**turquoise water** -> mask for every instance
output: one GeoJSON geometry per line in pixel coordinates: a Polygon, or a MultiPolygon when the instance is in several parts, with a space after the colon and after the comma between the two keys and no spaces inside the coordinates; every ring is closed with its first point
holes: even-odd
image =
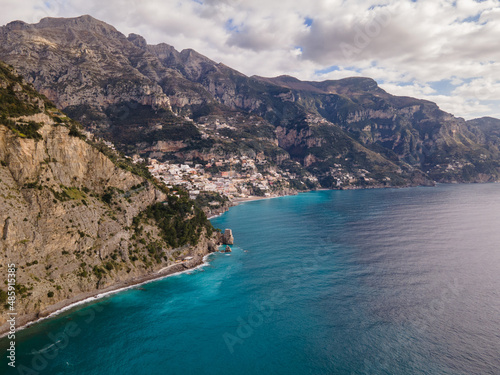
{"type": "MultiPolygon", "coordinates": [[[[17,369],[29,374],[148,374],[454,374],[500,374],[500,184],[456,185],[423,188],[349,191],[321,191],[274,199],[245,203],[212,220],[215,227],[233,229],[237,241],[231,255],[213,254],[207,267],[144,285],[144,290],[132,289],[67,312],[20,332],[17,339],[17,369]]],[[[0,348],[5,353],[6,343],[3,338],[0,348]]]]}

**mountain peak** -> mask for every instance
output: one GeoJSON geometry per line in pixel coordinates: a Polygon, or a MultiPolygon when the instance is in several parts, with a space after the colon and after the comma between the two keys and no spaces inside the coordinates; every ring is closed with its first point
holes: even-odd
{"type": "Polygon", "coordinates": [[[80,17],[69,18],[65,18],[47,17],[40,20],[38,24],[34,24],[33,26],[40,29],[49,28],[69,28],[79,30],[83,30],[98,31],[105,34],[110,33],[117,33],[118,31],[112,26],[89,15],[78,16],[80,17]]]}
{"type": "Polygon", "coordinates": [[[374,79],[366,77],[348,77],[338,80],[337,82],[347,85],[358,87],[364,91],[368,91],[379,88],[377,83],[374,79]]]}
{"type": "Polygon", "coordinates": [[[140,35],[134,33],[130,33],[127,38],[128,40],[138,47],[144,49],[147,47],[147,42],[145,38],[140,35]]]}
{"type": "Polygon", "coordinates": [[[299,82],[299,79],[296,78],[292,76],[286,75],[281,75],[275,78],[278,79],[284,82],[299,82]]]}
{"type": "Polygon", "coordinates": [[[5,25],[6,28],[10,30],[17,30],[29,27],[30,25],[23,21],[19,20],[15,20],[5,25]]]}
{"type": "Polygon", "coordinates": [[[193,49],[187,48],[189,49],[184,49],[180,52],[180,56],[183,60],[187,61],[193,59],[210,63],[215,64],[215,62],[203,55],[193,49]]]}

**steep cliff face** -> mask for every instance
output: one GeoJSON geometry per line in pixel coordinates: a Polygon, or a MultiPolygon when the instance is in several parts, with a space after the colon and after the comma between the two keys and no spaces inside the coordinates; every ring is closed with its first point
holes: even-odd
{"type": "MultiPolygon", "coordinates": [[[[0,28],[0,58],[16,67],[23,76],[71,117],[80,121],[96,134],[112,141],[123,151],[133,153],[145,151],[147,155],[151,153],[157,158],[182,158],[196,153],[215,154],[222,148],[226,150],[225,144],[218,139],[203,140],[199,130],[192,122],[186,121],[185,116],[199,118],[208,115],[219,115],[221,122],[229,122],[232,115],[227,107],[222,108],[217,99],[196,80],[205,75],[207,69],[211,69],[212,61],[191,50],[179,52],[165,44],[150,47],[140,35],[132,34],[126,37],[111,26],[88,16],[81,16],[70,20],[50,18],[43,19],[40,23],[32,25],[17,21],[0,28]],[[161,144],[178,145],[165,148],[161,144]]],[[[272,137],[260,140],[265,149],[276,149],[272,137]]],[[[261,152],[260,148],[251,146],[255,153],[261,152]]],[[[241,148],[246,149],[248,145],[241,144],[241,148]]],[[[240,139],[235,139],[237,145],[240,139]]]]}
{"type": "Polygon", "coordinates": [[[127,38],[111,26],[87,16],[68,19],[45,18],[38,24],[30,25],[15,21],[0,29],[0,57],[18,68],[26,78],[63,108],[69,114],[100,135],[113,141],[125,152],[152,152],[155,157],[171,159],[200,155],[236,153],[249,148],[256,154],[265,149],[265,156],[274,162],[293,158],[330,188],[333,175],[348,171],[357,175],[353,183],[373,186],[414,183],[415,174],[419,175],[418,181],[440,181],[444,182],[498,180],[500,168],[498,148],[487,141],[483,130],[440,110],[435,103],[411,98],[393,96],[381,89],[373,79],[356,77],[333,81],[309,82],[286,76],[272,78],[250,77],[189,49],[178,52],[169,44],[148,45],[143,37],[131,33],[127,38]],[[219,137],[206,136],[201,140],[200,125],[210,115],[238,130],[219,137]],[[249,131],[247,122],[231,120],[251,115],[261,117],[253,126],[256,130],[249,131]],[[176,150],[163,152],[158,143],[182,142],[176,150]],[[255,132],[265,133],[266,137],[252,137],[255,132]],[[281,149],[273,148],[276,140],[281,149]],[[185,122],[185,115],[194,120],[185,122]],[[273,128],[274,135],[266,130],[273,128]],[[252,138],[252,143],[242,141],[252,138]]]}
{"type": "MultiPolygon", "coordinates": [[[[61,108],[82,104],[80,98],[84,98],[87,105],[98,108],[119,101],[134,100],[140,103],[147,103],[159,107],[169,105],[168,100],[159,86],[142,73],[121,53],[117,54],[116,51],[123,51],[132,58],[143,53],[128,42],[124,36],[111,26],[87,16],[76,18],[67,24],[64,19],[46,18],[34,26],[20,22],[14,22],[2,28],[2,54],[10,56],[8,62],[20,68],[24,76],[38,89],[61,108]],[[47,64],[36,64],[42,58],[47,64]]],[[[143,56],[144,61],[149,56],[143,56]]]]}
{"type": "MultiPolygon", "coordinates": [[[[392,96],[379,88],[375,81],[367,78],[349,78],[336,81],[314,82],[303,82],[290,77],[267,78],[255,77],[266,85],[273,85],[279,88],[286,88],[289,92],[278,95],[290,107],[300,108],[310,117],[319,117],[338,126],[359,143],[409,171],[419,169],[425,172],[428,178],[443,182],[477,181],[494,180],[499,178],[500,167],[498,150],[486,141],[487,137],[479,127],[472,128],[462,119],[440,110],[436,104],[428,101],[405,97],[392,96]]],[[[292,111],[278,111],[284,105],[267,94],[261,97],[266,104],[266,110],[260,114],[274,123],[291,123],[300,121],[302,116],[298,111],[294,119],[289,116],[292,111]]]]}
{"type": "MultiPolygon", "coordinates": [[[[204,214],[186,198],[170,194],[168,190],[158,188],[154,182],[127,171],[127,166],[119,167],[84,138],[70,121],[5,66],[0,64],[0,86],[5,89],[0,97],[0,257],[16,265],[17,299],[16,310],[20,318],[44,313],[47,308],[59,302],[141,276],[147,275],[173,264],[188,254],[202,256],[215,246],[210,239],[212,229],[204,214]],[[26,113],[22,116],[12,116],[13,113],[26,113]]],[[[1,310],[5,302],[5,286],[0,286],[1,310]]],[[[7,268],[5,264],[0,269],[0,278],[7,280],[7,268]]]]}
{"type": "Polygon", "coordinates": [[[188,104],[199,104],[207,101],[209,96],[199,87],[187,80],[176,70],[168,68],[161,63],[154,52],[162,47],[149,51],[144,39],[138,35],[132,34],[127,38],[113,27],[89,16],[82,16],[72,19],[44,18],[37,24],[27,24],[19,21],[13,22],[1,28],[0,35],[2,42],[0,53],[3,60],[17,67],[26,79],[61,108],[70,108],[84,103],[101,115],[107,106],[123,102],[134,102],[156,108],[171,109],[170,100],[164,89],[171,89],[176,85],[183,88],[183,95],[172,97],[179,107],[188,104]]]}
{"type": "Polygon", "coordinates": [[[479,137],[482,143],[487,145],[497,150],[500,145],[500,120],[495,118],[487,117],[480,118],[471,120],[466,123],[470,132],[474,133],[478,137],[479,137]]]}

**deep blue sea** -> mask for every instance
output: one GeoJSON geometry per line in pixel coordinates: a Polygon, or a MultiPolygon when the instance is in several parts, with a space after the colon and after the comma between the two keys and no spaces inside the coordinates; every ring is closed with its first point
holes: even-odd
{"type": "MultiPolygon", "coordinates": [[[[216,375],[261,374],[449,374],[457,375],[500,374],[500,184],[479,185],[443,185],[427,188],[311,192],[293,196],[245,203],[212,220],[215,227],[233,229],[236,240],[231,256],[218,253],[210,256],[210,266],[150,283],[71,310],[18,333],[16,371],[7,370],[0,373],[101,375],[212,374],[216,375]]],[[[6,340],[1,339],[0,348],[5,354],[6,340]]]]}

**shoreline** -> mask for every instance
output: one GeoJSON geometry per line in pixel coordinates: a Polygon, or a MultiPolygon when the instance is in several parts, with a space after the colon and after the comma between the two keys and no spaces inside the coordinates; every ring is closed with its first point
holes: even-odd
{"type": "Polygon", "coordinates": [[[254,201],[270,199],[293,196],[304,193],[312,192],[317,191],[342,191],[353,190],[386,189],[395,188],[395,189],[416,187],[420,186],[425,187],[434,187],[437,183],[431,185],[416,185],[394,186],[377,185],[373,186],[355,186],[347,188],[319,188],[307,190],[298,190],[293,193],[280,195],[268,196],[251,196],[244,198],[236,198],[229,201],[230,205],[225,211],[207,217],[208,220],[210,220],[220,216],[226,212],[231,208],[243,203],[254,201]]]}
{"type": "Polygon", "coordinates": [[[230,201],[230,204],[228,208],[224,211],[217,214],[212,215],[206,218],[209,220],[213,219],[222,215],[228,211],[231,207],[234,207],[240,204],[252,201],[262,200],[269,199],[277,198],[281,197],[297,195],[298,194],[287,194],[289,195],[285,195],[269,196],[270,197],[262,196],[252,196],[245,198],[236,198],[230,201]]]}
{"type": "MultiPolygon", "coordinates": [[[[208,258],[212,253],[208,253],[202,257],[198,256],[191,260],[170,265],[152,273],[136,277],[130,280],[122,281],[100,290],[89,291],[57,303],[48,307],[42,312],[28,314],[18,320],[20,326],[16,328],[16,332],[30,327],[35,324],[58,315],[77,306],[85,304],[135,287],[172,276],[180,274],[209,265],[208,258]]],[[[207,218],[209,220],[220,216],[226,212],[231,208],[243,203],[254,201],[297,195],[299,191],[294,194],[281,195],[265,197],[257,196],[252,196],[245,198],[237,198],[233,200],[227,210],[207,218]]],[[[0,340],[9,333],[9,327],[7,322],[0,327],[0,340]]],[[[339,190],[337,189],[318,189],[314,190],[301,191],[301,193],[324,190],[339,190]]]]}
{"type": "Polygon", "coordinates": [[[236,206],[242,203],[253,201],[270,199],[288,196],[295,195],[297,195],[297,193],[295,194],[280,195],[272,196],[252,196],[245,198],[236,198],[230,203],[233,203],[233,206],[236,206]]]}
{"type": "MultiPolygon", "coordinates": [[[[191,260],[166,266],[159,270],[151,273],[128,280],[119,282],[103,289],[86,292],[50,306],[41,313],[36,314],[32,313],[19,319],[21,326],[16,328],[16,332],[30,327],[35,324],[58,315],[77,306],[85,304],[141,285],[191,271],[209,265],[208,257],[216,252],[211,252],[201,257],[198,256],[191,260]]],[[[207,218],[209,220],[220,216],[229,210],[230,208],[246,202],[297,195],[299,192],[295,194],[281,195],[268,197],[254,196],[243,198],[238,198],[232,201],[230,207],[225,211],[207,218]]],[[[9,333],[9,328],[8,323],[0,326],[0,340],[9,333]]],[[[374,188],[404,188],[421,186],[424,187],[434,187],[442,183],[437,183],[431,186],[422,185],[398,187],[391,186],[374,188]]],[[[340,189],[323,189],[309,190],[300,192],[340,190],[340,189]]],[[[343,190],[356,190],[358,189],[341,189],[343,190]]]]}
{"type": "MultiPolygon", "coordinates": [[[[18,319],[20,326],[16,328],[16,332],[23,330],[41,322],[42,321],[56,316],[77,306],[86,304],[93,301],[99,300],[105,297],[155,281],[161,280],[169,277],[185,273],[209,265],[208,258],[214,252],[203,255],[203,257],[198,256],[191,260],[170,265],[154,272],[125,281],[119,282],[103,289],[83,293],[74,297],[57,303],[48,307],[41,313],[36,314],[32,313],[18,319]]],[[[0,340],[9,333],[9,325],[6,323],[0,327],[0,340]]]]}

